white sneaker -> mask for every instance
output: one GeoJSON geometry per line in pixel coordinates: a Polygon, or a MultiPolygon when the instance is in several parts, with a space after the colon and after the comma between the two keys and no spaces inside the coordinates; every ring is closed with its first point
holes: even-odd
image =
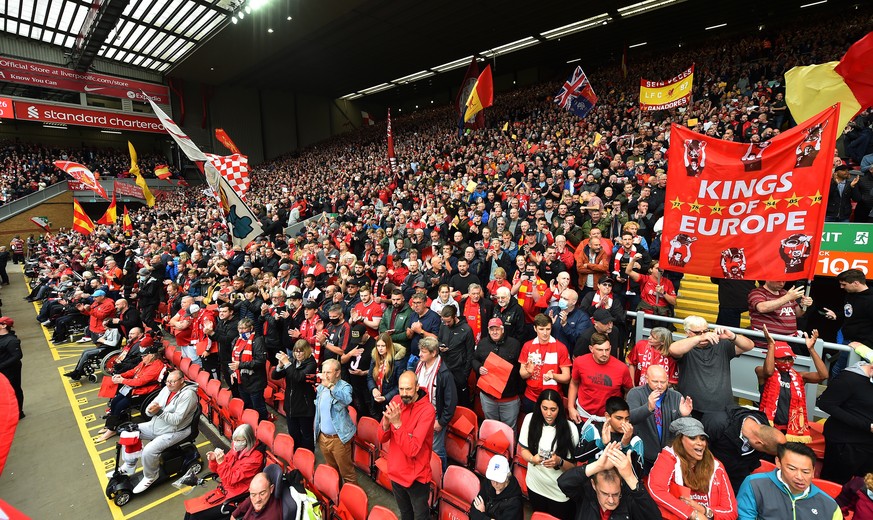
{"type": "Polygon", "coordinates": [[[141,481],[134,487],[133,492],[134,494],[138,494],[143,492],[151,486],[157,479],[151,479],[143,477],[141,481]]]}
{"type": "Polygon", "coordinates": [[[83,337],[76,341],[76,343],[86,343],[91,341],[90,339],[86,337],[83,337]]]}
{"type": "MultiPolygon", "coordinates": [[[[136,466],[125,463],[118,468],[118,472],[128,476],[132,476],[135,472],[136,466]]],[[[112,471],[107,472],[107,478],[111,478],[115,475],[115,470],[110,470],[112,471]]]]}

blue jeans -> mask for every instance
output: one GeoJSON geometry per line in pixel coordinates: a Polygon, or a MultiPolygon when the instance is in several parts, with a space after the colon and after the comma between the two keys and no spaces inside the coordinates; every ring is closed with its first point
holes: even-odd
{"type": "Polygon", "coordinates": [[[445,473],[447,466],[447,454],[445,446],[445,441],[448,430],[448,424],[439,431],[435,431],[434,434],[432,447],[434,453],[440,457],[442,464],[443,473],[445,473]]]}
{"type": "Polygon", "coordinates": [[[191,359],[192,364],[199,365],[202,369],[203,365],[201,358],[197,354],[195,345],[185,345],[181,347],[181,351],[184,357],[191,359]]]}
{"type": "Polygon", "coordinates": [[[269,416],[263,394],[263,390],[253,393],[249,393],[240,386],[239,390],[240,396],[244,403],[244,408],[256,410],[259,414],[259,420],[266,420],[269,416]]]}

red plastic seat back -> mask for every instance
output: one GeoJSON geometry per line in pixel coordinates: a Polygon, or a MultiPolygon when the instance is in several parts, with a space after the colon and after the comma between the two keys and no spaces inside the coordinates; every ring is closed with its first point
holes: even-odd
{"type": "Polygon", "coordinates": [[[274,456],[284,467],[284,471],[289,471],[293,468],[294,446],[294,442],[292,437],[285,433],[279,433],[273,441],[272,452],[274,456]]]}
{"type": "Polygon", "coordinates": [[[252,427],[253,431],[257,432],[259,420],[259,415],[257,411],[253,409],[246,409],[242,412],[241,419],[241,423],[245,423],[250,425],[252,427]]]}
{"type": "Polygon", "coordinates": [[[377,505],[371,510],[367,520],[398,520],[398,517],[389,509],[381,505],[377,505]]]}
{"type": "Polygon", "coordinates": [[[448,467],[443,478],[443,486],[440,493],[439,512],[439,520],[446,520],[458,518],[465,518],[469,516],[469,512],[473,499],[479,494],[480,486],[479,478],[472,472],[464,467],[452,465],[448,467]]]}
{"type": "Polygon", "coordinates": [[[339,518],[354,520],[366,520],[368,511],[368,497],[365,491],[360,487],[351,483],[345,483],[339,493],[339,505],[334,509],[344,511],[342,515],[338,514],[339,518]]]}
{"type": "Polygon", "coordinates": [[[266,445],[268,449],[272,449],[275,437],[275,424],[268,420],[261,420],[257,427],[256,434],[257,440],[266,445]]]}
{"type": "Polygon", "coordinates": [[[293,455],[293,462],[294,468],[300,471],[304,479],[312,486],[314,481],[315,461],[315,456],[313,452],[305,448],[300,447],[296,449],[293,455]]]}
{"type": "Polygon", "coordinates": [[[340,480],[340,476],[336,469],[326,464],[321,464],[316,467],[314,474],[314,486],[317,493],[331,505],[337,504],[339,500],[340,480]]]}

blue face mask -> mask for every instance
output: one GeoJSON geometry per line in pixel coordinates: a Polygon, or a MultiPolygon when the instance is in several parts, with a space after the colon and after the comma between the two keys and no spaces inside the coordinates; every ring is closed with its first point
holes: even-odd
{"type": "Polygon", "coordinates": [[[245,340],[246,340],[250,337],[251,333],[249,332],[242,332],[241,334],[240,332],[240,337],[245,340]]]}
{"type": "Polygon", "coordinates": [[[563,298],[559,300],[557,304],[558,307],[563,310],[567,309],[568,305],[568,304],[567,300],[563,299],[563,298]]]}

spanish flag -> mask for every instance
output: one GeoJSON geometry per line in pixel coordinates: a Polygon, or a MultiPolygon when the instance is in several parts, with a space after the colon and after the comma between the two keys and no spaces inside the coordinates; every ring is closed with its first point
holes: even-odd
{"type": "Polygon", "coordinates": [[[132,233],[133,229],[131,218],[130,217],[126,205],[124,208],[122,226],[124,233],[132,233]]]}
{"type": "Polygon", "coordinates": [[[128,142],[131,159],[131,167],[129,172],[135,176],[137,185],[142,189],[144,197],[149,207],[155,206],[155,199],[150,191],[145,180],[142,176],[139,168],[137,164],[137,155],[132,143],[128,142]]]}
{"type": "Polygon", "coordinates": [[[95,226],[93,222],[84,211],[78,201],[74,199],[73,204],[73,221],[72,230],[87,235],[93,233],[95,226]]]}
{"type": "Polygon", "coordinates": [[[156,177],[162,180],[168,179],[171,175],[171,173],[168,166],[164,164],[156,165],[154,172],[156,177]]]}
{"type": "Polygon", "coordinates": [[[489,64],[479,76],[466,102],[466,111],[464,117],[465,122],[471,121],[476,114],[485,108],[490,107],[493,103],[493,87],[492,74],[489,64]]]}
{"type": "Polygon", "coordinates": [[[785,73],[786,96],[785,100],[794,119],[800,123],[816,115],[825,109],[837,103],[842,103],[837,131],[838,135],[842,133],[847,123],[863,110],[873,105],[873,68],[869,67],[873,60],[873,31],[851,46],[841,60],[821,64],[795,67],[785,73]]]}
{"type": "Polygon", "coordinates": [[[115,195],[115,191],[113,191],[112,199],[110,204],[103,216],[96,223],[107,225],[115,224],[117,220],[116,199],[115,195]]]}

